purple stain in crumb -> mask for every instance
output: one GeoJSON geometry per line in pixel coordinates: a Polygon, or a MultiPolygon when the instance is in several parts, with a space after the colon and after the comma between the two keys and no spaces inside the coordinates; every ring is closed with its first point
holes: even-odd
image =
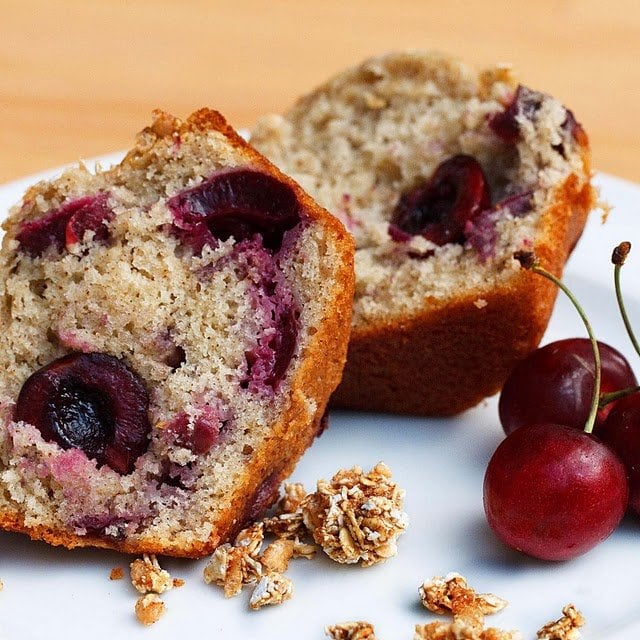
{"type": "Polygon", "coordinates": [[[502,211],[507,210],[515,217],[520,217],[531,211],[533,207],[533,191],[526,192],[510,195],[497,202],[492,208],[484,211],[473,221],[468,221],[465,227],[466,246],[474,248],[478,253],[480,259],[483,263],[494,256],[497,238],[496,222],[502,211]]]}
{"type": "Polygon", "coordinates": [[[233,261],[237,272],[240,278],[250,281],[249,293],[251,304],[262,325],[254,345],[245,352],[247,368],[246,375],[241,381],[241,386],[252,392],[272,391],[276,389],[285,375],[296,348],[299,325],[299,314],[290,286],[277,266],[272,255],[253,239],[236,245],[229,259],[233,261]]]}
{"type": "Polygon", "coordinates": [[[69,249],[81,242],[86,231],[94,231],[94,241],[104,244],[108,243],[109,235],[108,222],[113,219],[115,213],[107,206],[108,193],[100,193],[92,196],[87,196],[69,201],[56,210],[51,211],[39,218],[23,222],[16,236],[22,250],[32,257],[39,257],[51,246],[60,254],[65,248],[69,249]]]}
{"type": "Polygon", "coordinates": [[[184,412],[179,413],[167,426],[166,432],[178,445],[186,448],[199,455],[207,453],[218,440],[225,421],[220,411],[217,407],[209,405],[202,405],[197,408],[196,416],[191,416],[184,412]]]}
{"type": "Polygon", "coordinates": [[[291,187],[268,174],[252,169],[243,168],[217,172],[202,183],[179,193],[168,200],[167,204],[174,218],[173,233],[198,256],[206,245],[215,246],[217,240],[225,240],[232,237],[238,242],[259,236],[262,240],[263,247],[273,250],[279,250],[284,233],[300,223],[300,207],[295,193],[291,187]]]}

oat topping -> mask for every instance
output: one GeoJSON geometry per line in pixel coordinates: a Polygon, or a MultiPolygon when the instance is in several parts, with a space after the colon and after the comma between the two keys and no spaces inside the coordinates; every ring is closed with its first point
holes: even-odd
{"type": "Polygon", "coordinates": [[[414,640],[524,640],[519,631],[505,631],[494,628],[483,629],[478,631],[465,625],[462,621],[446,622],[438,621],[423,625],[416,625],[415,629],[414,640]]]}
{"type": "Polygon", "coordinates": [[[266,604],[278,604],[292,596],[292,581],[283,575],[293,558],[313,558],[318,546],[309,542],[310,533],[320,543],[331,558],[340,562],[362,562],[364,567],[396,554],[396,538],[406,528],[407,516],[401,511],[404,492],[391,480],[391,471],[381,462],[370,472],[365,475],[359,467],[339,471],[330,482],[320,481],[316,493],[306,494],[303,484],[290,483],[284,484],[284,494],[278,503],[275,514],[242,530],[237,536],[233,544],[226,543],[216,549],[204,571],[205,582],[222,586],[226,597],[236,596],[246,584],[256,584],[250,600],[250,607],[255,610],[266,604]],[[275,540],[265,543],[265,535],[275,536],[275,540]]]}
{"type": "Polygon", "coordinates": [[[353,622],[347,622],[325,627],[325,633],[333,640],[375,640],[374,626],[369,623],[362,621],[355,621],[353,622]]]}
{"type": "Polygon", "coordinates": [[[434,613],[440,614],[451,613],[457,615],[468,609],[477,609],[481,615],[488,615],[500,611],[507,605],[507,601],[493,594],[478,594],[468,586],[466,579],[458,573],[452,572],[443,577],[435,577],[419,586],[419,592],[423,606],[434,613]]]}
{"type": "Polygon", "coordinates": [[[279,604],[291,598],[293,593],[293,583],[288,577],[276,572],[269,572],[262,576],[252,593],[249,603],[251,609],[256,610],[265,605],[279,604]]]}
{"type": "Polygon", "coordinates": [[[292,514],[298,511],[303,501],[306,497],[307,493],[304,487],[301,483],[285,483],[284,488],[284,495],[278,503],[278,509],[280,514],[292,514]]]}
{"type": "Polygon", "coordinates": [[[305,536],[307,532],[303,520],[302,511],[298,511],[294,513],[284,513],[265,518],[263,521],[265,532],[283,538],[300,538],[305,536]]]}
{"type": "Polygon", "coordinates": [[[137,591],[143,594],[153,593],[160,594],[172,588],[173,588],[173,580],[169,573],[161,568],[155,555],[153,554],[144,554],[142,558],[134,560],[130,565],[131,582],[137,591]]]}
{"type": "Polygon", "coordinates": [[[364,566],[370,566],[397,554],[396,540],[407,527],[408,517],[402,510],[404,492],[391,479],[391,472],[384,463],[378,463],[367,475],[358,467],[339,471],[330,482],[319,480],[316,492],[306,497],[301,506],[304,523],[312,534],[314,539],[333,560],[342,563],[360,563],[364,566]]]}
{"type": "Polygon", "coordinates": [[[166,608],[160,597],[155,593],[149,593],[139,597],[135,606],[135,613],[138,620],[143,624],[148,626],[158,621],[165,612],[166,608]]]}
{"type": "Polygon", "coordinates": [[[0,591],[2,591],[4,587],[4,585],[1,579],[0,582],[0,591]]]}
{"type": "Polygon", "coordinates": [[[423,583],[418,589],[423,606],[433,613],[453,615],[453,622],[434,622],[424,625],[417,625],[414,640],[518,640],[522,635],[515,631],[504,631],[493,628],[485,628],[484,616],[500,611],[508,604],[505,600],[493,594],[478,594],[468,584],[465,578],[458,573],[452,572],[443,577],[435,577],[423,583]]]}
{"type": "Polygon", "coordinates": [[[260,559],[263,569],[270,572],[283,573],[288,569],[289,561],[293,556],[294,544],[293,540],[281,538],[276,540],[267,546],[261,554],[260,559]]]}
{"type": "Polygon", "coordinates": [[[109,575],[109,579],[113,581],[123,579],[124,575],[124,570],[120,567],[113,567],[109,575]]]}
{"type": "Polygon", "coordinates": [[[573,604],[568,604],[562,610],[563,616],[557,620],[546,624],[541,629],[537,631],[537,638],[540,640],[576,640],[580,638],[581,634],[579,630],[585,623],[584,617],[582,615],[573,604]]]}

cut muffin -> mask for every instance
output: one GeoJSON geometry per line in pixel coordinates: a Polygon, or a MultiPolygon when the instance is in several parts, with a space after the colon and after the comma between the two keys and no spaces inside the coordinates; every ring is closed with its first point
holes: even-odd
{"type": "Polygon", "coordinates": [[[7,218],[1,255],[0,408],[0,527],[68,547],[98,546],[134,553],[157,553],[195,557],[206,554],[263,511],[276,497],[278,486],[319,431],[328,398],[338,383],[346,354],[353,289],[353,242],[341,224],[239,137],[216,111],[200,110],[183,122],[160,111],[119,166],[93,173],[81,166],[31,188],[7,218]]]}
{"type": "Polygon", "coordinates": [[[500,66],[476,74],[458,61],[437,53],[405,52],[376,57],[342,73],[297,102],[287,114],[262,117],[252,133],[251,142],[347,225],[356,240],[356,286],[352,332],[344,377],[331,403],[346,408],[428,415],[456,414],[498,390],[514,364],[537,346],[546,328],[556,294],[555,286],[522,269],[512,254],[520,249],[534,250],[543,265],[559,276],[594,203],[587,136],[570,112],[551,96],[517,85],[508,68],[500,66]]]}

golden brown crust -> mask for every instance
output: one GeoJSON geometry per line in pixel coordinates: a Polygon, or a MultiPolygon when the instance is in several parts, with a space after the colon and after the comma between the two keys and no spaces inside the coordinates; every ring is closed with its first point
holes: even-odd
{"type": "MultiPolygon", "coordinates": [[[[536,274],[520,271],[503,285],[488,293],[472,294],[401,322],[356,328],[352,332],[343,378],[331,401],[335,407],[417,415],[454,415],[477,404],[484,398],[498,391],[515,364],[537,347],[547,326],[556,296],[556,287],[536,274]],[[479,298],[487,303],[483,306],[476,306],[479,298]]],[[[588,215],[595,202],[595,193],[590,184],[572,174],[556,190],[553,202],[544,213],[534,249],[543,265],[557,276],[561,276],[565,262],[580,237],[588,215]]],[[[585,146],[583,156],[587,176],[589,169],[589,151],[585,146]]]]}
{"type": "Polygon", "coordinates": [[[118,540],[91,534],[80,535],[36,525],[26,526],[20,512],[0,511],[0,529],[27,534],[33,539],[68,548],[91,547],[110,549],[132,554],[153,553],[182,557],[202,557],[233,535],[250,519],[259,515],[252,510],[252,501],[260,502],[258,507],[266,508],[276,499],[279,485],[292,471],[297,461],[319,432],[329,396],[338,384],[345,361],[351,322],[354,281],[353,257],[354,251],[353,241],[340,222],[319,206],[293,181],[244,141],[226,122],[222,115],[210,109],[201,109],[183,122],[161,111],[155,111],[153,124],[140,133],[137,145],[120,164],[135,166],[144,161],[144,150],[161,138],[176,138],[188,131],[218,131],[255,166],[263,169],[290,185],[311,220],[321,221],[331,239],[332,245],[340,250],[333,298],[327,306],[326,317],[319,323],[317,332],[312,336],[291,383],[290,402],[279,421],[272,426],[273,436],[266,447],[253,456],[236,488],[230,507],[216,523],[207,542],[196,541],[186,546],[169,539],[154,539],[118,540]]]}

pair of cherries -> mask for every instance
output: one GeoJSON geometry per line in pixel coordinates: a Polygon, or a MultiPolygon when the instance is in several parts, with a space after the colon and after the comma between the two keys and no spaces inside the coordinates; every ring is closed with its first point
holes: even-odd
{"type": "MultiPolygon", "coordinates": [[[[499,402],[500,421],[507,436],[499,446],[489,462],[484,481],[484,506],[489,525],[504,543],[529,555],[546,560],[565,560],[584,553],[609,536],[619,524],[627,509],[640,514],[640,395],[636,378],[626,358],[618,351],[603,343],[597,343],[582,309],[576,305],[591,337],[561,340],[538,349],[517,365],[504,385],[499,402]]],[[[627,318],[619,288],[619,271],[630,248],[629,243],[622,243],[614,252],[616,290],[623,318],[633,344],[637,345],[627,318]]],[[[576,300],[563,284],[539,267],[530,253],[519,257],[524,266],[554,280],[577,305],[576,300]]]]}

